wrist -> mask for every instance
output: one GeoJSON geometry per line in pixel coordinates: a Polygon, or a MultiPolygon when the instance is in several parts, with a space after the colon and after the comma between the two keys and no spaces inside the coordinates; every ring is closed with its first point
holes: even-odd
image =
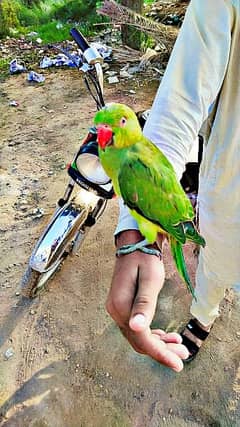
{"type": "Polygon", "coordinates": [[[132,229],[130,230],[126,230],[122,231],[115,236],[115,244],[117,248],[118,248],[124,245],[134,244],[144,239],[144,238],[140,232],[139,230],[132,229]]]}
{"type": "MultiPolygon", "coordinates": [[[[125,245],[129,245],[134,244],[140,241],[145,239],[143,235],[141,234],[139,230],[133,229],[129,229],[131,230],[126,230],[122,231],[115,236],[115,244],[117,249],[125,245]]],[[[149,244],[149,247],[152,247],[157,249],[161,249],[164,237],[164,236],[159,233],[158,236],[157,242],[152,243],[154,244],[149,244]]]]}

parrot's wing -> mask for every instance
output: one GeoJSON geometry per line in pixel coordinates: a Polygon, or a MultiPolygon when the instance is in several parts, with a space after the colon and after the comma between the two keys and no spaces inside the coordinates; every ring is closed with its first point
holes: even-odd
{"type": "Polygon", "coordinates": [[[129,150],[119,172],[118,179],[121,195],[125,203],[130,209],[134,210],[142,216],[154,223],[183,243],[185,242],[185,237],[182,222],[188,220],[192,220],[193,216],[192,206],[187,198],[178,181],[172,167],[169,167],[169,162],[161,162],[162,152],[160,158],[158,155],[159,150],[156,148],[157,151],[154,150],[154,156],[151,160],[151,151],[146,153],[145,151],[129,150]]]}

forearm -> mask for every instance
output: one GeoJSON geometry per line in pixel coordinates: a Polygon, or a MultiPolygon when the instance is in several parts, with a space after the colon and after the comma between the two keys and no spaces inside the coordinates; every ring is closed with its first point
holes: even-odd
{"type": "Polygon", "coordinates": [[[184,171],[188,156],[193,144],[197,139],[200,128],[208,115],[209,109],[216,100],[224,79],[228,63],[231,42],[232,16],[232,8],[231,3],[223,0],[191,0],[184,22],[174,48],[165,73],[154,101],[149,118],[144,129],[144,134],[161,149],[173,165],[179,179],[184,171]]]}

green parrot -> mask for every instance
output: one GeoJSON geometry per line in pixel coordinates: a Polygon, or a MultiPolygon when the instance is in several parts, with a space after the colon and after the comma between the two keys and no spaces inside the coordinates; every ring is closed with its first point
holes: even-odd
{"type": "MultiPolygon", "coordinates": [[[[137,222],[141,233],[146,239],[141,245],[151,244],[157,241],[158,233],[166,235],[170,243],[171,250],[178,271],[194,298],[195,298],[194,290],[188,274],[182,249],[182,245],[188,240],[204,247],[205,241],[195,228],[194,221],[194,211],[192,205],[178,181],[173,167],[161,150],[148,139],[143,134],[137,118],[133,110],[125,105],[111,102],[95,114],[94,123],[96,127],[100,161],[107,175],[111,178],[116,195],[121,196],[124,202],[137,222]]],[[[123,253],[130,252],[141,247],[139,243],[130,247],[123,253]]]]}

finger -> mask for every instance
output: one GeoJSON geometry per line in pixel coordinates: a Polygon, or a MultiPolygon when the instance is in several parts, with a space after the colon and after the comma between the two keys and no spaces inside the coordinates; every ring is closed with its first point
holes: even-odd
{"type": "Polygon", "coordinates": [[[168,350],[170,350],[177,355],[182,359],[187,359],[189,357],[189,353],[186,347],[183,345],[182,344],[168,343],[167,346],[168,350]]]}
{"type": "Polygon", "coordinates": [[[182,359],[177,355],[171,351],[170,350],[166,350],[165,353],[158,357],[159,362],[165,366],[169,368],[170,368],[176,372],[181,372],[183,369],[184,365],[182,359]]]}
{"type": "Polygon", "coordinates": [[[151,348],[149,348],[149,354],[151,357],[165,366],[170,368],[177,372],[180,372],[183,368],[183,364],[182,359],[186,358],[185,352],[184,349],[182,349],[178,348],[179,344],[166,344],[159,340],[153,340],[154,342],[152,344],[151,348]]]}
{"type": "Polygon", "coordinates": [[[184,345],[181,344],[182,340],[182,338],[179,334],[172,332],[174,333],[165,333],[164,331],[160,330],[153,330],[152,333],[154,336],[159,338],[159,340],[163,341],[167,344],[167,348],[172,351],[176,354],[182,359],[186,359],[189,355],[189,353],[187,349],[184,345]],[[155,335],[155,331],[157,332],[155,335]]]}
{"type": "Polygon", "coordinates": [[[153,339],[151,352],[153,358],[168,367],[172,368],[174,371],[179,372],[183,369],[183,363],[182,359],[186,359],[188,357],[188,353],[184,345],[171,343],[167,344],[159,340],[153,334],[153,339]],[[156,345],[159,343],[161,345],[156,345]]]}
{"type": "Polygon", "coordinates": [[[183,369],[183,365],[182,358],[186,358],[185,347],[178,344],[167,344],[163,341],[160,340],[158,336],[152,334],[150,328],[146,331],[136,333],[132,331],[128,332],[128,336],[127,337],[132,346],[139,352],[146,354],[162,364],[172,369],[177,372],[179,372],[183,369]]]}
{"type": "Polygon", "coordinates": [[[164,270],[163,263],[158,259],[154,259],[152,255],[150,260],[148,259],[149,255],[145,255],[144,260],[148,262],[148,266],[139,269],[138,286],[138,291],[135,297],[134,302],[131,313],[131,316],[129,324],[130,328],[135,331],[141,331],[149,326],[153,318],[155,312],[157,301],[158,295],[162,287],[164,279],[164,270]]]}
{"type": "Polygon", "coordinates": [[[158,329],[153,329],[151,333],[159,337],[159,339],[160,339],[167,343],[171,343],[169,342],[181,344],[182,343],[182,339],[181,335],[175,332],[167,333],[165,331],[158,329]]]}

